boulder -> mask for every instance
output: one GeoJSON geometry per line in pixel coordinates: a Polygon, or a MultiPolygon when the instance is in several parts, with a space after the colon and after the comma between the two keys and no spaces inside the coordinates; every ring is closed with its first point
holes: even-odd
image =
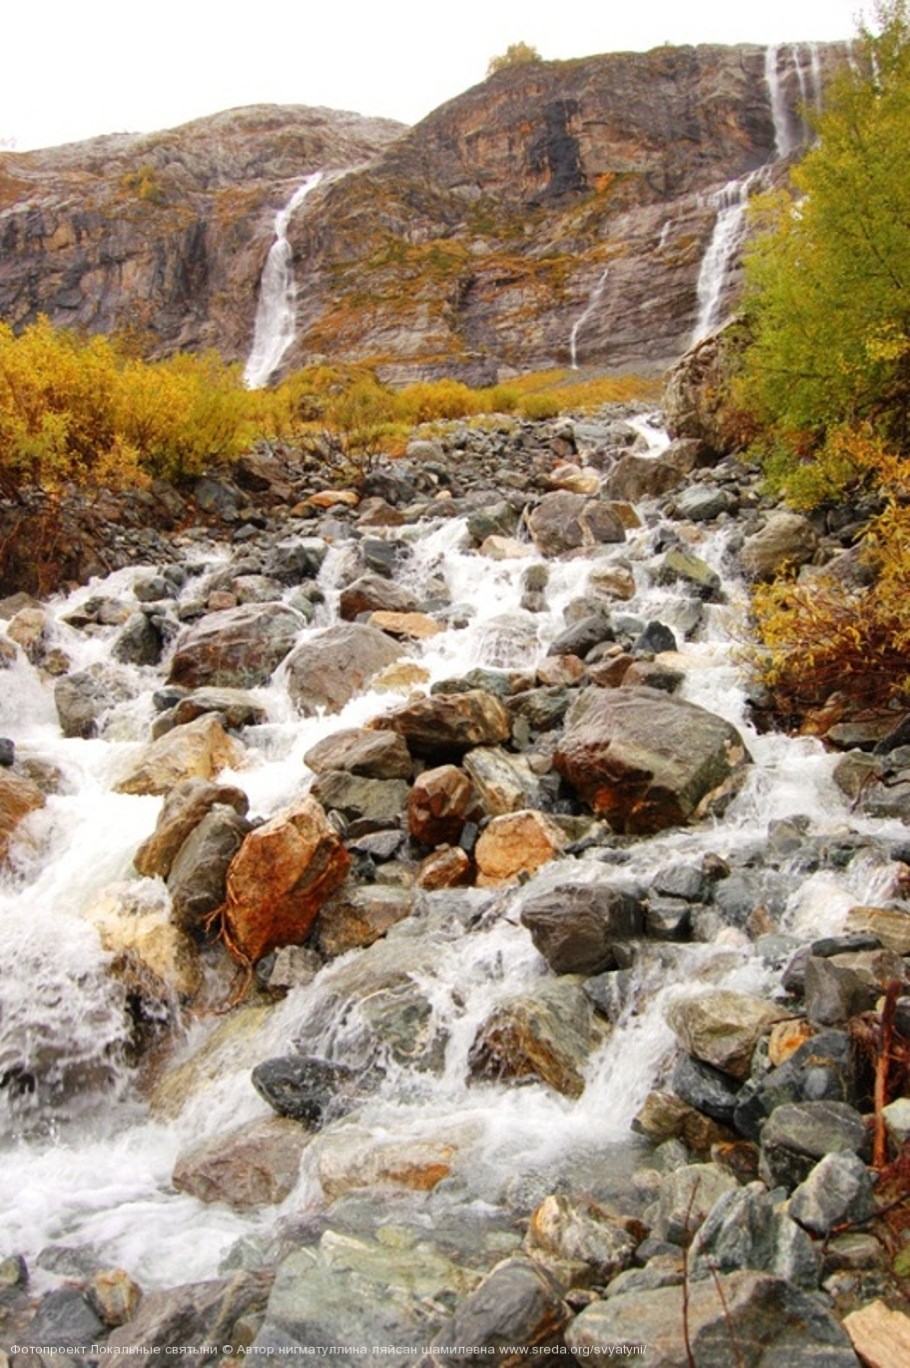
{"type": "Polygon", "coordinates": [[[688,1265],[690,1276],[695,1279],[713,1277],[715,1271],[725,1273],[747,1268],[772,1273],[808,1291],[814,1291],[819,1284],[820,1258],[809,1237],[791,1218],[777,1193],[769,1193],[763,1182],[753,1181],[725,1192],[716,1200],[696,1234],[690,1247],[688,1265]]]}
{"type": "Polygon", "coordinates": [[[723,598],[720,576],[691,551],[679,548],[668,551],[664,556],[658,567],[654,577],[658,584],[665,585],[681,583],[688,588],[699,598],[705,601],[722,602],[723,598]]]}
{"type": "Polygon", "coordinates": [[[761,1155],[760,1174],[770,1186],[782,1186],[790,1190],[806,1181],[817,1162],[827,1154],[844,1153],[859,1154],[867,1148],[868,1140],[866,1127],[862,1117],[854,1108],[839,1102],[822,1101],[786,1104],[776,1107],[761,1131],[761,1155]]]}
{"type": "Polygon", "coordinates": [[[566,839],[561,829],[540,811],[525,810],[494,817],[485,828],[476,844],[474,855],[478,870],[477,886],[495,886],[516,881],[519,875],[530,873],[557,857],[564,847],[566,839]]]}
{"type": "Polygon", "coordinates": [[[250,823],[229,805],[216,804],[206,814],[183,843],[171,866],[166,883],[171,897],[171,920],[179,928],[198,939],[203,937],[210,916],[224,901],[228,868],[250,829],[250,823]]]}
{"type": "Polygon", "coordinates": [[[249,804],[245,793],[238,788],[215,784],[204,779],[192,778],[177,783],[166,793],[154,833],[139,847],[133,860],[136,869],[142,876],[167,878],[174,860],[180,848],[198,824],[216,804],[231,807],[239,816],[246,816],[249,804]]]}
{"type": "Polygon", "coordinates": [[[684,471],[678,466],[665,459],[649,457],[627,453],[620,456],[612,466],[603,483],[603,490],[610,498],[624,500],[636,504],[647,498],[657,497],[677,487],[684,477],[684,471]]]}
{"type": "Polygon", "coordinates": [[[351,859],[319,804],[308,796],[248,834],[228,870],[223,925],[227,942],[243,961],[254,963],[278,946],[303,943],[321,906],[344,881],[351,859]]]}
{"type": "Polygon", "coordinates": [[[379,730],[390,730],[402,736],[412,753],[431,758],[452,755],[458,756],[477,746],[494,746],[508,740],[512,732],[509,716],[501,701],[491,693],[478,689],[470,689],[463,692],[448,694],[437,694],[417,699],[373,721],[370,726],[379,730]]]}
{"type": "Polygon", "coordinates": [[[312,786],[311,793],[327,811],[339,811],[349,822],[361,819],[380,824],[398,824],[408,801],[409,788],[405,781],[368,778],[345,771],[328,771],[319,775],[312,786]]]}
{"type": "Polygon", "coordinates": [[[37,810],[45,805],[45,796],[37,786],[30,780],[0,769],[0,866],[7,862],[15,833],[20,824],[30,812],[37,810]]]}
{"type": "Polygon", "coordinates": [[[647,1213],[653,1234],[660,1239],[676,1244],[687,1244],[704,1221],[720,1197],[727,1192],[738,1190],[739,1186],[734,1174],[714,1163],[685,1165],[664,1175],[660,1182],[656,1209],[647,1213]]]}
{"type": "Polygon", "coordinates": [[[616,543],[625,541],[625,530],[621,520],[609,504],[567,491],[558,491],[543,496],[539,503],[527,516],[527,524],[534,543],[541,555],[558,556],[576,550],[604,543],[616,543]]]}
{"type": "Polygon", "coordinates": [[[671,1003],[666,1013],[667,1021],[685,1049],[696,1058],[741,1081],[748,1077],[755,1045],[774,1023],[790,1016],[786,1010],[750,995],[729,990],[715,990],[698,996],[678,998],[671,1003]]]}
{"type": "Polygon", "coordinates": [[[258,1324],[267,1303],[271,1279],[258,1273],[238,1272],[228,1277],[147,1292],[132,1319],[111,1333],[107,1341],[105,1362],[113,1368],[148,1368],[186,1359],[202,1364],[211,1354],[213,1344],[246,1343],[250,1324],[258,1324]]]}
{"type": "Polygon", "coordinates": [[[743,1270],[681,1286],[671,1286],[644,1292],[634,1291],[591,1303],[570,1325],[565,1334],[566,1343],[582,1366],[596,1353],[604,1358],[628,1356],[630,1345],[646,1346],[642,1361],[650,1368],[684,1368],[688,1362],[700,1368],[735,1368],[738,1364],[764,1368],[784,1361],[805,1368],[857,1368],[857,1360],[845,1331],[823,1301],[790,1285],[786,1280],[767,1273],[743,1270]]]}
{"type": "Polygon", "coordinates": [[[178,1155],[172,1177],[172,1185],[179,1191],[188,1193],[206,1203],[221,1202],[238,1211],[279,1203],[293,1191],[299,1176],[301,1156],[309,1140],[308,1135],[297,1123],[278,1116],[246,1124],[198,1144],[178,1155]]]}
{"type": "Polygon", "coordinates": [[[461,764],[473,783],[475,792],[486,814],[490,816],[497,816],[540,805],[540,785],[528,762],[524,757],[511,754],[500,747],[484,746],[468,750],[461,764]]]}
{"type": "Polygon", "coordinates": [[[883,1300],[876,1300],[852,1312],[844,1318],[843,1324],[857,1356],[865,1368],[892,1368],[899,1363],[910,1362],[910,1316],[905,1311],[889,1307],[883,1300]]]}
{"type": "Polygon", "coordinates": [[[463,828],[476,803],[472,782],[465,773],[454,765],[449,764],[425,771],[415,780],[408,799],[408,829],[416,840],[428,846],[457,844],[463,828]]]}
{"type": "Polygon", "coordinates": [[[97,735],[99,720],[109,709],[133,696],[133,689],[117,670],[103,665],[94,665],[82,671],[62,676],[54,684],[54,699],[62,732],[65,737],[91,738],[97,735]]]}
{"type": "Polygon", "coordinates": [[[96,927],[102,947],[114,957],[112,968],[129,989],[146,1003],[158,1008],[167,1008],[170,999],[192,999],[202,986],[203,974],[196,947],[183,930],[168,921],[165,902],[144,894],[149,885],[124,884],[109,886],[86,911],[85,917],[96,927]]]}
{"type": "Polygon", "coordinates": [[[226,732],[215,714],[206,714],[195,721],[166,734],[146,747],[115,787],[118,792],[133,794],[163,794],[182,781],[194,778],[210,780],[222,769],[240,767],[244,759],[244,748],[226,732]]]}
{"type": "Polygon", "coordinates": [[[670,826],[683,824],[720,810],[742,780],[749,757],[738,731],[723,719],[699,707],[643,686],[619,690],[587,689],[569,714],[567,726],[554,755],[554,765],[562,776],[582,795],[597,815],[606,817],[616,831],[632,834],[650,834],[670,826]]]}
{"type": "Polygon", "coordinates": [[[318,1129],[332,1117],[341,1115],[352,1106],[357,1094],[357,1079],[353,1071],[345,1066],[314,1057],[290,1055],[272,1058],[259,1063],[252,1071],[251,1080],[257,1092],[280,1117],[289,1118],[312,1129],[318,1129]]]}
{"type": "Polygon", "coordinates": [[[320,952],[329,957],[341,955],[352,949],[368,946],[381,937],[395,924],[410,915],[414,900],[413,892],[409,889],[369,885],[340,890],[321,909],[315,923],[313,937],[320,952]]]}
{"type": "Polygon", "coordinates": [[[579,1261],[590,1266],[597,1282],[605,1285],[618,1273],[629,1267],[645,1229],[639,1225],[637,1231],[630,1230],[631,1223],[618,1218],[597,1202],[560,1195],[551,1195],[532,1213],[525,1244],[532,1256],[538,1252],[569,1261],[579,1261]]]}
{"type": "Polygon", "coordinates": [[[842,1223],[861,1224],[873,1216],[876,1211],[871,1173],[861,1159],[852,1152],[839,1152],[826,1155],[819,1161],[793,1193],[789,1203],[789,1215],[808,1231],[819,1236],[827,1236],[834,1226],[842,1223]]]}
{"type": "Polygon", "coordinates": [[[411,593],[389,578],[376,573],[367,573],[342,590],[339,599],[339,616],[345,621],[354,621],[361,613],[370,613],[379,610],[408,613],[416,609],[417,601],[411,593]]]}
{"type": "Polygon", "coordinates": [[[577,982],[561,980],[542,984],[536,993],[509,998],[499,1004],[478,1029],[469,1054],[469,1069],[472,1077],[489,1080],[541,1080],[567,1097],[580,1097],[585,1085],[584,1072],[589,1055],[599,1038],[592,1005],[577,982]]]}
{"type": "Polygon", "coordinates": [[[323,1191],[330,1200],[359,1189],[396,1188],[428,1193],[450,1174],[458,1153],[457,1134],[447,1138],[396,1138],[380,1139],[370,1130],[345,1124],[325,1133],[312,1146],[323,1191]]]}
{"type": "Polygon", "coordinates": [[[218,713],[227,728],[235,730],[260,724],[267,720],[267,711],[247,690],[222,687],[209,687],[198,689],[178,701],[172,709],[160,716],[155,725],[162,731],[186,724],[207,713],[218,713]]]}
{"type": "Polygon", "coordinates": [[[92,1275],[87,1286],[87,1295],[92,1306],[106,1327],[116,1327],[126,1323],[135,1316],[142,1297],[142,1290],[123,1269],[102,1269],[92,1275]]]}
{"type": "Polygon", "coordinates": [[[300,712],[309,716],[321,709],[331,713],[340,711],[348,701],[367,688],[375,675],[398,660],[403,650],[388,635],[369,625],[358,623],[342,623],[317,633],[301,644],[289,657],[286,664],[288,689],[293,702],[300,712]]]}
{"type": "Polygon", "coordinates": [[[275,670],[292,649],[299,633],[307,624],[302,615],[283,603],[248,604],[208,614],[181,634],[171,661],[169,682],[195,689],[207,685],[245,689],[267,683],[275,670]]]}
{"type": "Polygon", "coordinates": [[[380,779],[410,779],[412,769],[412,759],[403,739],[394,733],[380,732],[362,728],[350,728],[337,731],[322,739],[307,751],[304,757],[305,764],[316,773],[341,770],[366,777],[380,779]]]}
{"type": "Polygon", "coordinates": [[[431,1361],[446,1365],[467,1365],[490,1357],[504,1368],[522,1361],[526,1353],[536,1355],[547,1345],[559,1343],[560,1333],[570,1319],[571,1313],[555,1280],[535,1260],[513,1257],[498,1264],[484,1279],[478,1287],[459,1303],[452,1319],[430,1347],[431,1361]],[[510,1350],[503,1346],[522,1346],[510,1350]]]}
{"type": "Polygon", "coordinates": [[[644,918],[640,898],[634,890],[597,883],[564,883],[553,891],[536,894],[523,903],[520,921],[530,932],[535,946],[555,973],[597,974],[615,965],[614,943],[642,936],[644,929],[644,918]]]}
{"type": "Polygon", "coordinates": [[[463,886],[468,884],[472,881],[473,868],[470,856],[460,847],[452,847],[440,846],[422,861],[417,872],[415,882],[417,887],[426,891],[463,886]]]}
{"type": "Polygon", "coordinates": [[[799,567],[811,559],[818,547],[818,536],[813,526],[806,518],[794,513],[782,512],[772,515],[762,530],[747,538],[740,553],[740,564],[747,578],[754,581],[768,581],[788,569],[799,567]]]}
{"type": "Polygon", "coordinates": [[[416,612],[403,613],[386,610],[377,610],[370,615],[369,623],[394,638],[405,640],[423,640],[444,633],[446,629],[445,625],[428,614],[416,612]]]}

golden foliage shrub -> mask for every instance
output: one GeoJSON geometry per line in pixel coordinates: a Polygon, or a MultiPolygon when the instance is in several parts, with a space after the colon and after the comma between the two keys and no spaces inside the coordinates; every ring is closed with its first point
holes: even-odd
{"type": "Polygon", "coordinates": [[[213,355],[181,355],[155,363],[140,361],[105,336],[84,337],[54,327],[43,317],[17,337],[8,326],[0,324],[0,485],[8,492],[27,482],[51,488],[65,484],[114,486],[140,482],[154,475],[180,480],[197,474],[207,462],[237,456],[251,434],[250,403],[237,371],[213,355]]]}

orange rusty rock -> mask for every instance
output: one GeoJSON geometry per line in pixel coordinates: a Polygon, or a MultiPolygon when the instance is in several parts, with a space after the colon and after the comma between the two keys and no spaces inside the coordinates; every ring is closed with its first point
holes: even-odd
{"type": "Polygon", "coordinates": [[[241,963],[253,964],[279,946],[303,943],[321,906],[344,881],[351,859],[317,800],[308,797],[248,834],[228,869],[227,898],[222,910],[222,929],[227,947],[241,963]]]}

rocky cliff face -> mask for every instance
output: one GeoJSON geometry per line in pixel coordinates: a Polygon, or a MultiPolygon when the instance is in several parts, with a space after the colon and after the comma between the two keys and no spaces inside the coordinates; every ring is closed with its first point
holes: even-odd
{"type": "Polygon", "coordinates": [[[298,366],[315,354],[370,360],[391,380],[447,373],[485,382],[506,371],[578,363],[658,371],[687,347],[699,316],[699,273],[717,223],[723,185],[775,164],[807,139],[799,102],[813,103],[842,50],[836,44],[766,50],[757,46],[674,48],[525,66],[504,71],[441,108],[413,129],[321,111],[261,108],[222,115],[149,139],[109,139],[44,153],[4,157],[0,174],[0,314],[18,326],[44,310],[52,319],[104,330],[127,324],[151,330],[160,350],[211,345],[238,359],[249,349],[259,274],[272,237],[273,215],[306,174],[320,167],[330,172],[293,218],[289,230],[298,290],[298,336],[284,363],[298,366]]]}
{"type": "Polygon", "coordinates": [[[38,152],[0,154],[0,316],[17,328],[44,312],[56,323],[107,332],[123,328],[148,333],[157,352],[214,346],[230,358],[244,354],[252,329],[258,280],[271,241],[273,217],[306,174],[320,168],[335,169],[369,162],[404,130],[399,123],[340,112],[295,106],[258,106],[229,111],[154,136],[116,135],[38,152]]]}

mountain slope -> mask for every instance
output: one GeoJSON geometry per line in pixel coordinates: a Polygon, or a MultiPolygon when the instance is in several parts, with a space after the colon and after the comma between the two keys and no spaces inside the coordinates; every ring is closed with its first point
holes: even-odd
{"type": "Polygon", "coordinates": [[[0,314],[19,326],[43,310],[54,320],[107,330],[127,324],[150,331],[159,351],[213,344],[228,358],[243,358],[249,349],[259,276],[272,237],[274,213],[313,169],[329,172],[289,223],[297,290],[298,334],[284,365],[300,365],[315,355],[372,361],[391,381],[445,373],[485,382],[504,371],[578,362],[656,372],[686,349],[699,315],[699,271],[716,228],[724,184],[777,164],[808,137],[799,104],[818,100],[824,76],[843,55],[842,45],[803,45],[767,50],[753,45],[668,48],[509,68],[443,106],[413,129],[322,111],[262,107],[225,114],[147,139],[111,139],[18,157],[8,153],[0,166],[0,314]]]}

